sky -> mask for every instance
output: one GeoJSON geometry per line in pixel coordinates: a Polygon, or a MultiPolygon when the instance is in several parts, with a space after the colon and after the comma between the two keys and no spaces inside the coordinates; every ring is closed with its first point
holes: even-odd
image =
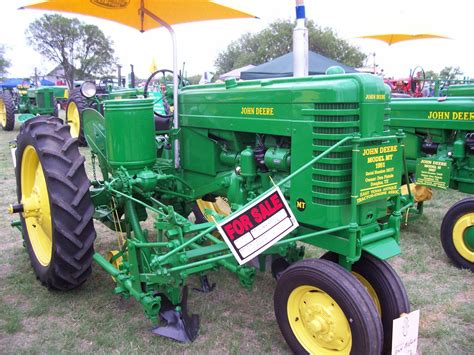
{"type": "MultiPolygon", "coordinates": [[[[473,32],[470,22],[474,7],[474,2],[470,0],[452,0],[448,1],[432,0],[377,0],[305,0],[306,17],[322,27],[331,27],[341,37],[368,55],[368,64],[373,67],[374,61],[385,75],[398,78],[409,76],[410,70],[420,66],[427,70],[439,71],[446,66],[459,66],[466,77],[474,78],[474,47],[472,43],[473,32]],[[451,39],[432,39],[403,42],[390,46],[378,40],[356,38],[358,36],[389,32],[418,33],[431,33],[447,36],[451,39]]],[[[231,42],[248,32],[254,33],[260,31],[277,19],[295,19],[295,0],[216,0],[214,1],[255,15],[259,19],[244,19],[209,21],[178,25],[174,27],[178,42],[178,64],[181,69],[184,63],[186,75],[193,75],[215,70],[214,63],[220,51],[224,51],[231,42]]],[[[109,21],[78,15],[63,14],[97,26],[115,42],[115,53],[123,67],[122,73],[129,73],[129,64],[134,64],[136,74],[140,77],[148,77],[153,57],[159,68],[172,69],[172,49],[170,37],[167,31],[161,28],[142,33],[131,28],[109,21]]],[[[0,44],[6,45],[6,54],[12,65],[9,70],[9,77],[23,77],[33,75],[35,66],[41,74],[45,74],[55,67],[27,45],[24,32],[27,25],[47,12],[39,10],[16,10],[28,1],[0,0],[0,21],[2,28],[0,35],[0,44]]]]}

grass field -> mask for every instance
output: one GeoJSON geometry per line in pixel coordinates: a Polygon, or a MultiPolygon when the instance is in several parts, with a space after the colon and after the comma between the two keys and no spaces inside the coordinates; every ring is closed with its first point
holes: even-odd
{"type": "MultiPolygon", "coordinates": [[[[209,273],[210,281],[218,283],[213,293],[203,294],[191,291],[189,295],[189,309],[201,317],[200,335],[194,343],[185,345],[151,335],[151,324],[144,316],[138,302],[122,299],[113,294],[113,280],[95,264],[91,278],[80,288],[69,293],[52,292],[41,286],[35,277],[18,231],[10,228],[11,217],[5,212],[8,204],[16,201],[16,183],[8,143],[17,136],[18,124],[13,132],[0,132],[0,207],[3,211],[0,215],[0,354],[33,353],[178,353],[191,354],[290,353],[280,333],[273,314],[273,293],[275,282],[269,273],[259,273],[253,291],[242,290],[235,277],[226,271],[209,273]]],[[[412,310],[419,309],[421,313],[419,354],[472,354],[474,350],[474,274],[451,266],[441,247],[439,239],[439,226],[448,207],[465,195],[454,191],[442,192],[436,191],[433,200],[426,204],[425,215],[402,229],[402,255],[392,258],[391,263],[400,274],[409,294],[412,310]]],[[[116,238],[112,232],[96,223],[97,235],[96,250],[104,254],[115,246],[116,238]]],[[[308,255],[316,258],[322,252],[310,248],[308,255]]],[[[81,148],[83,154],[89,159],[87,148],[81,148]]],[[[198,287],[198,280],[191,280],[191,286],[198,287]]]]}

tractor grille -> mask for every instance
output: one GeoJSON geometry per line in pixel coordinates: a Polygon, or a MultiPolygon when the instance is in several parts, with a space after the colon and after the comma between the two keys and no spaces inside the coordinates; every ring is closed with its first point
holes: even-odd
{"type": "MultiPolygon", "coordinates": [[[[351,200],[352,160],[352,145],[345,145],[339,147],[317,162],[313,165],[312,184],[312,203],[329,206],[346,205],[350,204],[351,200]]],[[[317,156],[336,143],[347,136],[359,131],[359,103],[316,103],[312,112],[314,118],[313,129],[313,157],[317,156]]]]}
{"type": "Polygon", "coordinates": [[[38,107],[44,107],[45,105],[45,96],[44,92],[41,92],[37,93],[37,103],[38,107]]]}

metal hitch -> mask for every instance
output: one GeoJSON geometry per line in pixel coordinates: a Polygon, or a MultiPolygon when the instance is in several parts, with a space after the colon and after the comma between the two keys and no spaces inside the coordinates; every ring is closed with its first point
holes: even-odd
{"type": "Polygon", "coordinates": [[[195,314],[189,316],[187,309],[187,303],[188,289],[185,285],[183,289],[182,301],[180,306],[175,306],[164,296],[159,316],[160,318],[160,323],[165,323],[164,325],[160,325],[152,330],[154,334],[169,338],[184,343],[189,343],[194,341],[197,337],[199,329],[199,316],[195,314]]]}

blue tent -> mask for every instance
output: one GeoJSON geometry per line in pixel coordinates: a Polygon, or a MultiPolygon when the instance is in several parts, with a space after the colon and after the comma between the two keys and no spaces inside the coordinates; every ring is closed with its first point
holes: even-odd
{"type": "Polygon", "coordinates": [[[18,85],[25,84],[29,84],[29,80],[28,79],[24,80],[26,79],[12,78],[14,79],[8,79],[0,83],[0,87],[8,89],[16,88],[18,85]]]}
{"type": "MultiPolygon", "coordinates": [[[[293,51],[287,54],[265,63],[245,71],[241,72],[240,78],[243,80],[247,80],[268,78],[287,77],[293,76],[293,51]]],[[[353,68],[345,65],[314,52],[309,51],[308,55],[309,67],[309,75],[323,75],[330,66],[339,66],[343,68],[346,73],[356,73],[357,71],[353,68]]]]}
{"type": "Polygon", "coordinates": [[[50,81],[45,79],[41,79],[40,81],[40,85],[43,86],[52,86],[56,85],[54,83],[50,81]]]}

